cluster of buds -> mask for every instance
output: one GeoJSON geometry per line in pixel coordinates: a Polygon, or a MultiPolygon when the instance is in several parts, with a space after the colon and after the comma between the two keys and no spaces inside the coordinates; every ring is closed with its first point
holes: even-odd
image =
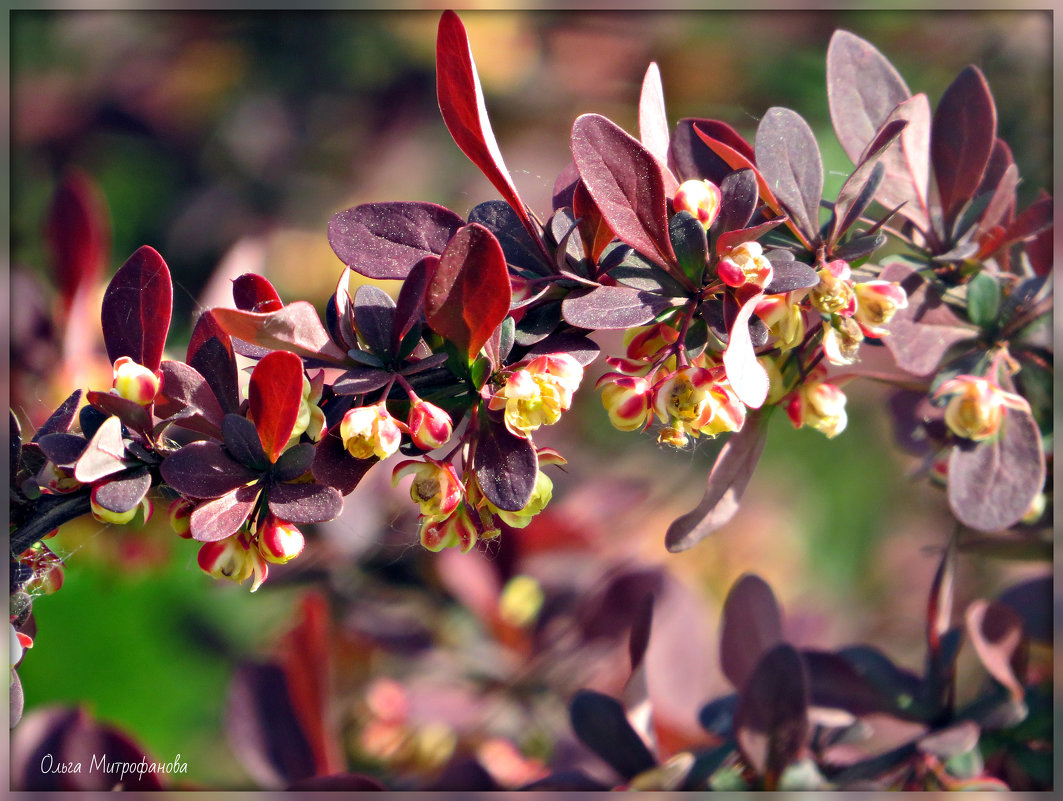
{"type": "Polygon", "coordinates": [[[554,448],[537,449],[539,469],[530,499],[522,509],[515,511],[501,510],[486,498],[472,471],[466,471],[461,478],[452,463],[425,457],[424,461],[406,460],[396,465],[392,472],[392,485],[396,486],[404,477],[411,476],[410,497],[419,507],[418,520],[421,544],[428,550],[436,552],[452,546],[467,554],[479,541],[495,538],[500,534],[502,523],[514,528],[525,528],[547,505],[552,498],[553,482],[541,467],[566,464],[565,460],[554,448]]]}
{"type": "Polygon", "coordinates": [[[305,541],[302,532],[294,525],[268,514],[259,526],[252,528],[246,528],[231,536],[221,540],[202,543],[197,558],[200,569],[215,578],[230,580],[238,584],[253,576],[251,591],[256,591],[267,578],[269,563],[283,564],[299,556],[304,549],[305,541]]]}
{"type": "Polygon", "coordinates": [[[625,357],[610,357],[607,362],[619,371],[605,374],[597,381],[597,388],[602,389],[602,402],[614,427],[624,431],[645,430],[656,418],[662,426],[657,441],[681,448],[702,435],[712,437],[723,432],[739,430],[745,422],[746,409],[727,383],[723,366],[714,362],[711,355],[703,352],[688,365],[677,368],[675,351],[679,331],[665,322],[628,331],[625,357]]]}
{"type": "Polygon", "coordinates": [[[408,390],[410,397],[410,409],[405,422],[399,420],[390,413],[384,400],[369,406],[356,407],[347,411],[341,422],[340,433],[345,449],[355,458],[366,459],[375,457],[382,460],[398,451],[404,433],[420,450],[431,451],[447,443],[453,435],[453,422],[449,414],[441,408],[418,397],[412,390],[408,390]]]}

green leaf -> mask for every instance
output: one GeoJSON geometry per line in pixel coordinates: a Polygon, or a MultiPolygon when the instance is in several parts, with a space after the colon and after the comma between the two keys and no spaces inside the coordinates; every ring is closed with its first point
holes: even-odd
{"type": "Polygon", "coordinates": [[[995,325],[1000,307],[1001,293],[999,284],[994,277],[985,272],[981,272],[968,282],[967,295],[967,310],[969,321],[981,327],[995,325]]]}
{"type": "Polygon", "coordinates": [[[669,232],[672,246],[679,264],[683,271],[696,286],[700,286],[707,263],[708,245],[705,229],[695,216],[685,211],[680,211],[673,216],[669,223],[669,232]]]}

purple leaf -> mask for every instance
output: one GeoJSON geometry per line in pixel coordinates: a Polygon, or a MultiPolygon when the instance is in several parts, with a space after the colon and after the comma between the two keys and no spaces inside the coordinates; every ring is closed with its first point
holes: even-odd
{"type": "Polygon", "coordinates": [[[437,96],[442,116],[449,132],[460,149],[484,174],[518,216],[533,240],[541,244],[540,235],[516,189],[500,152],[487,115],[484,99],[465,27],[456,13],[447,9],[441,16],[438,29],[436,55],[437,96]]]}
{"type": "Polygon", "coordinates": [[[235,461],[218,442],[200,441],[186,445],[163,460],[160,470],[163,478],[168,485],[183,495],[199,499],[217,498],[256,479],[258,473],[235,461]]]}
{"type": "Polygon", "coordinates": [[[270,511],[278,518],[296,524],[325,522],[336,518],[343,509],[343,501],[340,492],[331,486],[311,483],[274,484],[269,491],[268,503],[270,511]]]}
{"type": "Polygon", "coordinates": [[[753,160],[753,148],[731,126],[720,121],[701,118],[684,118],[678,122],[672,136],[669,153],[669,166],[680,181],[695,179],[707,179],[719,185],[734,170],[726,161],[706,146],[703,140],[695,131],[695,125],[718,140],[729,143],[731,147],[745,153],[749,160],[753,160]]]}
{"type": "Polygon", "coordinates": [[[123,473],[112,479],[103,482],[96,487],[93,496],[97,504],[110,511],[118,513],[126,512],[137,506],[151,487],[151,474],[145,467],[123,473]]]}
{"type": "Polygon", "coordinates": [[[258,430],[252,421],[238,414],[230,414],[223,417],[222,430],[225,449],[234,460],[256,472],[260,472],[266,470],[269,464],[258,430]]]}
{"type": "Polygon", "coordinates": [[[759,200],[758,193],[757,177],[753,170],[741,169],[729,174],[720,184],[721,198],[720,210],[716,223],[720,231],[730,231],[744,228],[752,218],[759,200]]]}
{"type": "Polygon", "coordinates": [[[961,341],[973,338],[976,332],[948,309],[937,290],[910,267],[899,262],[892,262],[883,269],[879,279],[899,283],[908,295],[908,307],[897,311],[890,323],[890,332],[884,341],[901,368],[917,376],[925,376],[934,371],[949,348],[961,341]]]}
{"type": "Polygon", "coordinates": [[[998,602],[1011,608],[1022,616],[1024,631],[1028,636],[1042,643],[1051,643],[1053,636],[1053,591],[1052,578],[1049,574],[1032,578],[1010,587],[999,596],[998,602]]]}
{"type": "Polygon", "coordinates": [[[386,370],[367,367],[355,367],[348,370],[336,379],[332,386],[333,391],[339,395],[356,395],[375,390],[385,386],[391,379],[392,373],[386,370]]]}
{"type": "Polygon", "coordinates": [[[832,35],[827,54],[827,87],[831,118],[840,143],[851,160],[857,164],[861,153],[891,112],[911,95],[904,81],[892,65],[873,45],[848,31],[838,30],[832,35]]]}
{"type": "Polygon", "coordinates": [[[311,467],[316,450],[314,443],[299,443],[287,449],[277,461],[271,472],[271,479],[275,482],[295,481],[306,474],[311,467]]]}
{"type": "Polygon", "coordinates": [[[756,411],[748,415],[742,430],[731,435],[718,456],[708,477],[706,492],[698,506],[690,512],[677,519],[669,526],[665,541],[667,549],[672,553],[688,549],[730,521],[738,509],[739,503],[759,459],[766,439],[766,417],[762,412],[756,411]]]}
{"type": "Polygon", "coordinates": [[[163,419],[178,417],[177,425],[218,438],[221,432],[221,424],[224,413],[214,393],[203,376],[184,362],[164,360],[161,365],[162,383],[154,406],[156,414],[163,419]]]}
{"type": "Polygon", "coordinates": [[[225,715],[227,739],[234,753],[257,784],[265,788],[278,789],[312,777],[316,771],[313,749],[296,712],[285,672],[279,665],[244,663],[237,668],[228,692],[225,715]]]}
{"type": "Polygon", "coordinates": [[[739,747],[744,758],[753,770],[767,779],[766,788],[774,790],[774,783],[785,768],[799,757],[805,748],[811,732],[808,710],[810,691],[807,669],[801,656],[791,645],[783,643],[774,647],[760,659],[739,699],[735,714],[734,726],[739,747]]]}
{"type": "Polygon", "coordinates": [[[299,355],[342,364],[346,359],[346,354],[332,342],[313,305],[305,301],[296,301],[275,312],[253,313],[233,309],[217,308],[211,310],[221,328],[230,335],[255,345],[273,350],[287,350],[299,355]]]}
{"type": "Polygon", "coordinates": [[[539,355],[558,353],[567,353],[577,360],[582,366],[586,367],[594,362],[600,351],[600,347],[592,340],[580,334],[568,333],[554,333],[536,343],[529,350],[526,356],[533,357],[539,355]]]}
{"type": "Polygon", "coordinates": [[[996,109],[991,93],[983,75],[976,66],[967,66],[945,91],[934,113],[930,142],[931,162],[940,196],[946,229],[951,230],[953,223],[962,209],[973,196],[980,184],[991,155],[996,137],[996,109]]]}
{"type": "Polygon", "coordinates": [[[521,511],[531,499],[538,476],[538,461],[535,447],[529,439],[513,436],[505,426],[492,421],[484,414],[477,440],[473,467],[479,484],[485,497],[499,509],[505,511],[521,511]]]}
{"type": "Polygon", "coordinates": [[[298,418],[303,396],[303,368],[301,360],[295,354],[285,351],[274,351],[260,360],[251,374],[248,393],[249,404],[248,417],[254,422],[267,457],[271,463],[275,462],[289,441],[298,418]]]}
{"type": "Polygon", "coordinates": [[[74,477],[81,483],[91,483],[124,469],[125,446],[122,439],[121,422],[117,417],[107,417],[93,435],[74,469],[74,477]]]}
{"type": "Polygon", "coordinates": [[[89,175],[78,169],[69,169],[56,189],[48,213],[44,233],[54,272],[54,282],[62,295],[64,311],[71,312],[77,296],[95,291],[109,255],[111,235],[106,203],[98,186],[89,175]]]}
{"type": "Polygon", "coordinates": [[[759,661],[776,644],[783,641],[781,612],[775,597],[769,585],[757,575],[748,573],[738,579],[727,595],[721,615],[720,632],[720,663],[723,673],[738,691],[742,692],[759,661]]]}
{"type": "Polygon", "coordinates": [[[339,428],[337,424],[325,434],[317,444],[315,456],[312,466],[312,473],[317,482],[336,488],[343,495],[350,494],[373,465],[377,463],[378,459],[355,459],[344,448],[342,440],[338,434],[339,428]]]}
{"type": "Polygon", "coordinates": [[[438,260],[434,257],[426,257],[413,266],[404,281],[397,297],[391,331],[392,335],[391,352],[398,353],[403,339],[419,323],[424,312],[424,304],[429,274],[435,270],[438,260]]]}
{"type": "Polygon", "coordinates": [[[1008,528],[1020,520],[1044,486],[1046,469],[1041,437],[1037,424],[1028,412],[1006,408],[1003,425],[998,436],[971,446],[961,445],[954,447],[948,463],[948,498],[950,507],[959,521],[972,528],[984,531],[996,531],[1008,528]]]}
{"type": "Polygon", "coordinates": [[[222,540],[239,531],[251,514],[258,500],[260,489],[257,485],[241,486],[219,497],[197,506],[190,517],[192,539],[202,542],[209,542],[222,540]]]}
{"type": "Polygon", "coordinates": [[[790,251],[780,250],[767,251],[766,256],[771,262],[773,268],[772,279],[764,291],[765,295],[778,294],[816,286],[819,281],[819,276],[813,268],[803,262],[796,261],[790,251]]]}
{"type": "Polygon", "coordinates": [[[645,744],[628,721],[623,707],[615,698],[590,690],[582,690],[574,696],[570,706],[570,719],[573,731],[579,740],[611,766],[625,781],[655,766],[655,760],[645,744]]]}
{"type": "Polygon", "coordinates": [[[787,221],[787,217],[780,217],[761,223],[749,228],[729,230],[719,235],[716,241],[716,253],[723,256],[729,250],[738,245],[748,241],[753,241],[787,221]]]}
{"type": "Polygon", "coordinates": [[[143,246],[133,253],[112,279],[104,295],[101,311],[104,337],[109,359],[113,362],[122,356],[128,356],[135,362],[153,371],[157,370],[160,364],[172,313],[172,287],[169,269],[159,253],[149,246],[143,246]]]}
{"type": "Polygon", "coordinates": [[[152,418],[146,407],[118,395],[106,392],[88,391],[85,399],[93,406],[110,415],[114,415],[126,426],[131,429],[142,432],[149,430],[152,424],[152,418]]]}
{"type": "Polygon", "coordinates": [[[856,168],[845,181],[834,204],[831,227],[828,240],[834,242],[856,223],[859,217],[865,210],[880,187],[885,174],[885,166],[881,161],[883,154],[896,141],[908,124],[906,120],[894,119],[884,124],[862,154],[856,168]]]}
{"type": "MultiPolygon", "coordinates": [[[[43,435],[37,443],[46,458],[60,468],[69,469],[73,467],[88,445],[88,441],[81,435],[66,433],[55,433],[43,435]]],[[[17,473],[17,466],[13,471],[13,475],[17,473]]]]}
{"type": "Polygon", "coordinates": [[[425,296],[425,314],[429,325],[438,333],[455,343],[471,363],[496,328],[509,313],[511,290],[507,265],[500,245],[488,229],[474,223],[463,227],[454,235],[429,278],[425,296]]]}
{"type": "Polygon", "coordinates": [[[205,379],[223,413],[234,413],[238,411],[240,403],[236,360],[232,341],[229,335],[218,322],[215,316],[216,310],[209,310],[199,317],[193,330],[187,352],[186,362],[205,379]]]}
{"type": "MultiPolygon", "coordinates": [[[[748,169],[752,170],[757,179],[759,198],[765,202],[772,211],[779,215],[784,215],[782,207],[762,173],[756,168],[752,153],[738,148],[731,143],[717,139],[696,125],[694,129],[696,134],[711,150],[728,164],[733,171],[748,169]]],[[[791,225],[791,228],[806,247],[811,249],[809,243],[803,241],[804,235],[799,229],[791,225]]]]}
{"type": "Polygon", "coordinates": [[[881,158],[885,171],[882,183],[877,192],[876,199],[887,208],[900,207],[899,214],[912,222],[919,230],[926,231],[930,229],[929,188],[931,113],[928,97],[921,92],[899,104],[884,121],[883,127],[898,121],[906,121],[907,125],[896,142],[887,149],[881,158]]]}
{"type": "Polygon", "coordinates": [[[573,191],[572,204],[573,215],[577,218],[581,238],[584,244],[584,254],[592,264],[597,264],[607,245],[615,239],[615,235],[602,215],[582,180],[577,180],[573,191]]]}
{"type": "Polygon", "coordinates": [[[542,275],[550,272],[550,261],[545,255],[541,240],[530,236],[520,219],[509,204],[500,200],[490,200],[478,204],[469,213],[468,222],[481,224],[495,235],[503,249],[508,264],[512,267],[542,275]]]}
{"type": "Polygon", "coordinates": [[[642,85],[639,104],[639,136],[643,144],[662,166],[667,167],[670,141],[670,135],[665,106],[663,89],[659,68],[655,62],[651,62],[646,71],[642,85]]]}
{"type": "Polygon", "coordinates": [[[233,280],[233,297],[236,308],[244,311],[257,312],[270,312],[278,310],[284,306],[273,284],[262,276],[252,273],[245,273],[233,280]]]}
{"type": "Polygon", "coordinates": [[[757,292],[743,302],[732,327],[729,330],[729,340],[723,355],[723,362],[729,383],[740,400],[750,408],[759,408],[765,401],[769,387],[768,375],[764,368],[757,360],[750,334],[749,323],[756,305],[763,296],[763,292],[757,292]]]}
{"type": "Polygon", "coordinates": [[[756,161],[758,168],[771,187],[775,196],[783,205],[793,222],[805,236],[808,242],[815,243],[819,237],[819,205],[822,197],[823,181],[822,161],[815,136],[805,121],[795,112],[786,108],[774,107],[768,110],[758,125],[755,142],[756,161]]]}
{"type": "Polygon", "coordinates": [[[572,153],[582,180],[606,222],[620,240],[651,260],[669,265],[675,262],[668,231],[667,196],[662,169],[653,156],[636,140],[608,119],[598,114],[584,114],[575,121],[572,131],[572,153]]]}
{"type": "Polygon", "coordinates": [[[1022,618],[1010,607],[1000,603],[991,603],[980,599],[971,603],[966,612],[967,631],[975,650],[988,673],[1008,690],[1014,699],[1022,700],[1025,694],[1022,679],[1025,672],[1027,643],[1024,635],[1022,618]]]}
{"type": "Polygon", "coordinates": [[[334,343],[347,350],[358,347],[353,310],[349,290],[351,268],[345,268],[342,272],[335,291],[327,302],[325,318],[326,327],[334,343]]]}
{"type": "Polygon", "coordinates": [[[653,293],[620,286],[600,286],[586,290],[580,289],[569,294],[562,303],[562,314],[566,322],[575,326],[592,330],[609,329],[626,329],[646,324],[673,304],[672,299],[653,293]]]}
{"type": "Polygon", "coordinates": [[[354,300],[353,313],[358,331],[368,346],[370,351],[383,355],[392,354],[393,326],[396,304],[389,295],[377,287],[369,285],[363,285],[358,288],[354,300]]]}
{"type": "Polygon", "coordinates": [[[813,706],[828,709],[840,709],[858,717],[879,712],[892,712],[896,703],[870,684],[866,677],[860,674],[850,661],[838,654],[824,651],[802,650],[801,654],[807,666],[810,680],[811,702],[813,706]]]}
{"type": "Polygon", "coordinates": [[[333,215],[329,222],[328,235],[330,244],[341,261],[360,274],[373,279],[403,279],[416,263],[426,256],[441,254],[451,238],[464,223],[460,216],[438,204],[419,202],[387,202],[361,205],[333,215]]]}
{"type": "Polygon", "coordinates": [[[68,432],[76,415],[83,391],[78,388],[61,404],[37,430],[31,441],[36,442],[46,435],[56,433],[64,433],[68,432]]]}

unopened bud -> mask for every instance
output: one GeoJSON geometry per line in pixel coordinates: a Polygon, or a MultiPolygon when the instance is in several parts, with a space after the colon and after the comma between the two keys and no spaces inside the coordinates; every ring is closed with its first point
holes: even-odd
{"type": "Polygon", "coordinates": [[[270,515],[264,525],[259,528],[258,535],[258,549],[264,559],[270,562],[281,564],[288,562],[301,554],[305,545],[305,539],[300,530],[294,525],[285,521],[277,519],[270,515]]]}
{"type": "Polygon", "coordinates": [[[453,423],[449,414],[438,406],[414,397],[407,420],[407,425],[410,431],[411,439],[416,446],[422,450],[429,451],[439,447],[449,441],[453,433],[453,423]]]}
{"type": "Polygon", "coordinates": [[[695,180],[687,180],[679,186],[673,200],[673,206],[676,212],[685,211],[695,216],[705,229],[710,228],[718,215],[722,196],[719,187],[707,180],[695,180]]]}
{"type": "Polygon", "coordinates": [[[147,368],[135,362],[129,356],[122,356],[115,361],[113,367],[113,387],[116,394],[123,398],[145,406],[152,403],[161,385],[160,378],[153,372],[147,368]]]}

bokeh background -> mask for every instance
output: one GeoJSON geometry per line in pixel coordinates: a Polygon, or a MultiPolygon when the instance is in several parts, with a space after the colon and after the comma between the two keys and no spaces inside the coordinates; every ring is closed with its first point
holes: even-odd
{"type": "MultiPolygon", "coordinates": [[[[208,580],[195,565],[195,547],[168,532],[164,510],[143,530],[118,530],[79,520],[50,542],[67,563],[63,589],[34,603],[39,637],[20,670],[29,712],[53,703],[77,703],[126,730],[162,761],[180,753],[192,785],[227,788],[256,786],[224,735],[226,694],[235,664],[282,648],[310,587],[329,600],[338,745],[354,767],[389,765],[386,747],[370,742],[366,697],[373,686],[434,698],[420,721],[449,743],[504,737],[527,757],[546,760],[565,723],[564,702],[580,686],[609,687],[617,672],[607,652],[582,655],[560,677],[538,665],[533,690],[517,685],[529,654],[499,641],[480,602],[462,592],[487,565],[555,580],[567,535],[593,553],[571,585],[591,593],[613,570],[652,568],[668,576],[651,649],[651,687],[678,744],[697,742],[696,708],[728,690],[716,664],[719,606],[736,577],[751,570],[768,580],[783,604],[793,639],[812,646],[872,642],[907,667],[920,669],[926,591],[951,525],[942,493],[905,475],[915,466],[892,446],[881,387],[853,385],[848,430],[833,442],[775,416],[764,459],[735,521],[690,552],[670,556],[662,545],[667,522],[696,504],[717,446],[708,442],[689,452],[663,452],[650,438],[613,431],[592,390],[590,376],[572,414],[547,437],[570,460],[542,530],[523,532],[538,556],[513,568],[504,548],[457,558],[420,552],[408,500],[377,469],[350,498],[342,519],[319,528],[309,551],[256,594],[208,580]],[[485,698],[477,670],[495,676],[490,711],[439,698],[485,698]]],[[[329,215],[361,202],[428,199],[462,213],[497,194],[449,140],[434,95],[435,12],[133,12],[14,11],[10,15],[12,50],[11,244],[13,406],[24,420],[39,423],[70,390],[60,348],[33,361],[20,353],[52,307],[57,289],[41,230],[53,191],[70,168],[81,169],[97,182],[110,212],[112,272],[142,243],[161,251],[175,278],[172,354],[179,359],[197,310],[228,302],[228,278],[253,269],[271,278],[284,300],[309,299],[322,308],[342,269],[324,237],[329,215]]],[[[554,178],[567,162],[570,123],[580,112],[597,111],[636,131],[638,90],[649,60],[660,65],[670,119],[698,115],[726,120],[750,139],[764,110],[780,104],[800,112],[818,133],[830,197],[851,168],[831,131],[825,89],[825,53],[832,31],[842,27],[872,41],[933,104],[966,63],[982,68],[997,100],[1000,131],[1019,163],[1023,204],[1051,185],[1051,16],[1046,12],[464,12],[494,131],[521,193],[532,208],[547,211],[554,178]]],[[[1003,585],[1044,568],[962,556],[958,600],[992,596],[1003,585]]],[[[98,389],[99,363],[70,366],[98,389]]]]}

